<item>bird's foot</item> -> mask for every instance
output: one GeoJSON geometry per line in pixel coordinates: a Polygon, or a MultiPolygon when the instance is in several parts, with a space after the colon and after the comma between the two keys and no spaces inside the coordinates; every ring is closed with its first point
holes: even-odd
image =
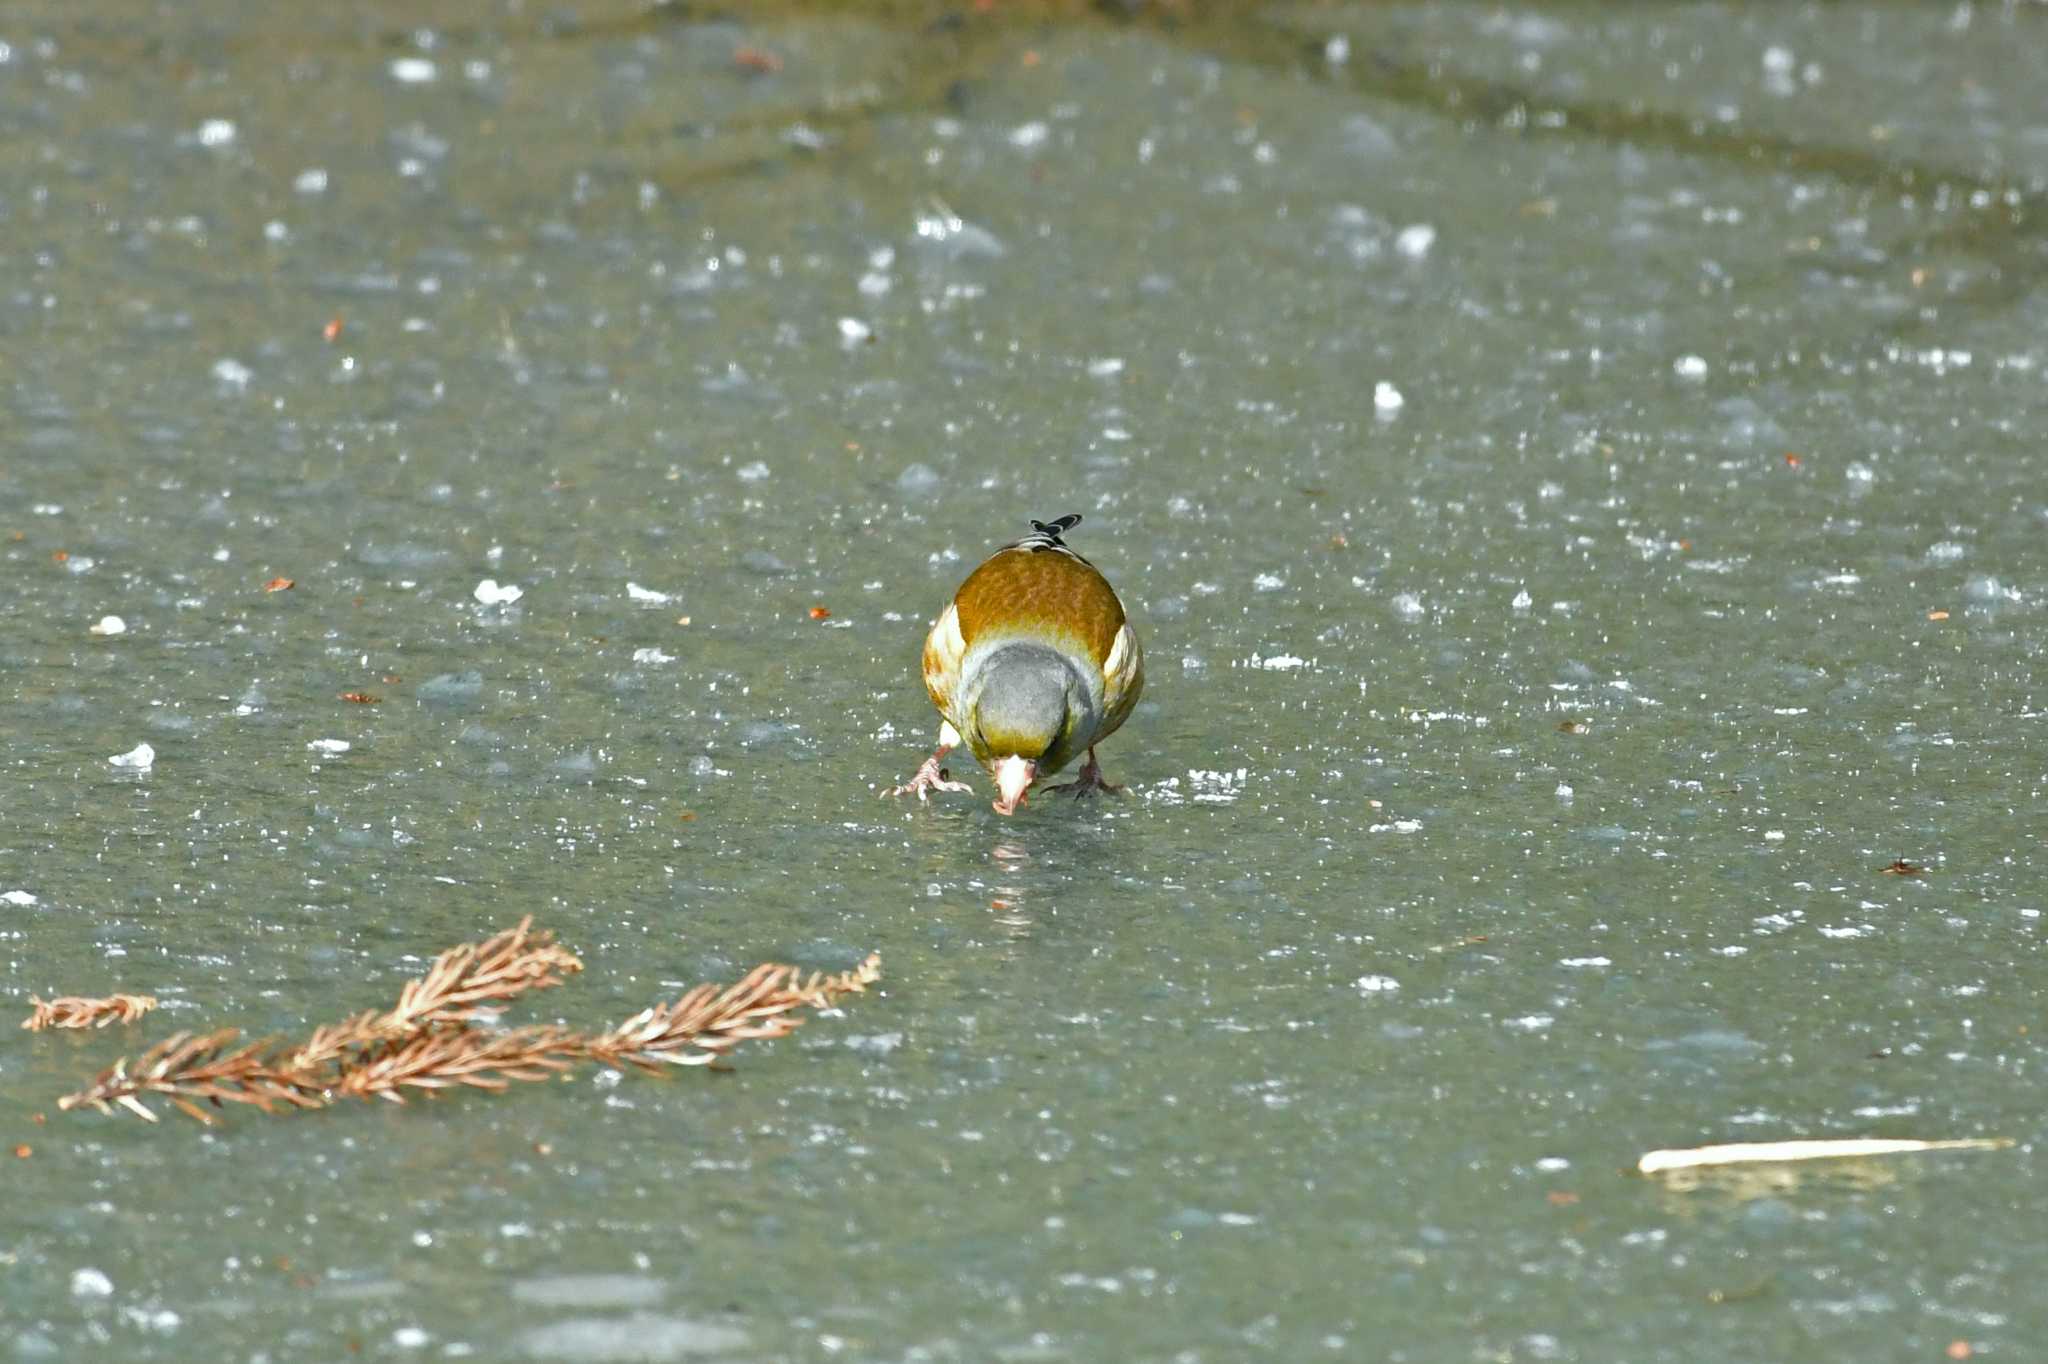
{"type": "Polygon", "coordinates": [[[940,754],[934,754],[926,760],[910,780],[904,784],[884,790],[881,794],[887,797],[915,794],[921,802],[928,801],[930,791],[969,792],[973,789],[966,783],[951,780],[948,771],[940,766],[940,754]]]}
{"type": "Polygon", "coordinates": [[[1049,793],[1068,793],[1077,799],[1088,798],[1100,793],[1116,794],[1120,795],[1126,793],[1127,787],[1106,782],[1091,750],[1088,760],[1080,770],[1075,781],[1048,788],[1049,793]]]}

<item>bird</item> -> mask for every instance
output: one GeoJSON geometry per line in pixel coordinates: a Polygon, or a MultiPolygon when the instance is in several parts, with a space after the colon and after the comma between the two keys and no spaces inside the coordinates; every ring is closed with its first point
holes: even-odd
{"type": "Polygon", "coordinates": [[[888,796],[916,795],[922,803],[934,791],[971,791],[939,765],[949,751],[963,742],[991,775],[999,792],[993,808],[1006,817],[1022,806],[1033,783],[1055,774],[1086,753],[1076,781],[1047,789],[1079,798],[1125,790],[1104,780],[1094,748],[1122,725],[1139,699],[1144,681],[1141,645],[1117,594],[1097,568],[1067,545],[1063,536],[1083,520],[1075,513],[1050,521],[1031,520],[1032,532],[994,552],[965,579],[931,627],[922,654],[923,682],[942,720],[937,747],[909,781],[884,792],[888,796]]]}

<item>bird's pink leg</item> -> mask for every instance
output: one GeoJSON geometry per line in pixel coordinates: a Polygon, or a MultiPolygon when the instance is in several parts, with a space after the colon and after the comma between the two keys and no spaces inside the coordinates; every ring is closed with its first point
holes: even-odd
{"type": "Polygon", "coordinates": [[[1126,792],[1126,787],[1109,783],[1104,779],[1091,745],[1085,765],[1079,770],[1076,781],[1048,788],[1051,793],[1069,793],[1078,799],[1092,796],[1099,792],[1122,794],[1126,792]]]}
{"type": "Polygon", "coordinates": [[[950,780],[940,766],[941,759],[960,740],[957,732],[948,724],[943,726],[938,746],[907,783],[884,790],[882,794],[890,797],[915,794],[921,802],[928,801],[930,791],[969,792],[972,788],[965,783],[950,780]]]}

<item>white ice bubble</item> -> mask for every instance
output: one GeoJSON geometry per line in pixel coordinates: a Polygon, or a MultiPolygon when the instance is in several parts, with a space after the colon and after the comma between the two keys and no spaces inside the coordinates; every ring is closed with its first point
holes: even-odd
{"type": "Polygon", "coordinates": [[[1427,257],[1432,249],[1437,236],[1437,230],[1430,224],[1417,223],[1402,228],[1395,238],[1396,251],[1410,260],[1419,261],[1427,257]]]}
{"type": "Polygon", "coordinates": [[[107,760],[110,765],[118,769],[137,771],[146,771],[152,766],[156,755],[152,746],[144,741],[128,752],[111,757],[107,760]]]}
{"type": "Polygon", "coordinates": [[[1362,993],[1368,995],[1393,993],[1401,988],[1397,979],[1385,975],[1369,974],[1359,977],[1354,983],[1354,987],[1362,993]]]}
{"type": "Polygon", "coordinates": [[[75,1270],[71,1276],[70,1291],[74,1298],[102,1298],[110,1296],[115,1288],[110,1278],[101,1270],[88,1266],[75,1270]]]}
{"type": "Polygon", "coordinates": [[[88,632],[97,636],[119,636],[127,631],[127,624],[119,615],[104,615],[98,622],[88,626],[88,632]]]}
{"type": "Polygon", "coordinates": [[[1673,363],[1672,368],[1675,375],[1684,380],[1693,381],[1703,380],[1708,375],[1708,365],[1703,357],[1693,354],[1679,356],[1673,363]]]}
{"type": "Polygon", "coordinates": [[[329,184],[329,172],[323,168],[313,167],[301,171],[293,180],[293,187],[296,193],[309,196],[325,193],[329,184]]]}
{"type": "Polygon", "coordinates": [[[204,121],[196,133],[200,145],[211,148],[229,146],[236,140],[238,133],[237,126],[232,120],[217,118],[204,121]]]}
{"type": "Polygon", "coordinates": [[[253,377],[253,370],[232,357],[226,357],[217,361],[212,368],[212,376],[224,386],[235,389],[242,389],[247,387],[253,377]]]}
{"type": "Polygon", "coordinates": [[[874,335],[874,329],[863,320],[849,316],[838,318],[837,326],[843,346],[850,348],[872,341],[874,335]]]}
{"type": "Polygon", "coordinates": [[[1042,121],[1032,121],[1019,126],[1009,134],[1009,140],[1012,145],[1021,149],[1034,149],[1044,144],[1049,138],[1049,125],[1042,121]]]}
{"type": "Polygon", "coordinates": [[[1410,620],[1419,619],[1424,613],[1424,607],[1420,597],[1413,593],[1401,593],[1392,598],[1390,605],[1395,614],[1403,619],[1410,620]]]}
{"type": "Polygon", "coordinates": [[[629,600],[652,605],[662,605],[673,601],[672,595],[644,587],[630,581],[626,585],[626,590],[629,600]]]}
{"type": "Polygon", "coordinates": [[[472,594],[475,600],[486,606],[506,605],[519,601],[523,596],[523,589],[515,585],[501,585],[494,579],[486,578],[478,583],[472,594]]]}
{"type": "Polygon", "coordinates": [[[757,460],[739,468],[735,475],[743,482],[759,482],[767,480],[772,474],[771,467],[764,461],[757,460]]]}
{"type": "Polygon", "coordinates": [[[388,69],[392,78],[399,83],[411,85],[432,83],[438,78],[438,67],[434,61],[419,57],[400,57],[391,61],[388,69]]]}
{"type": "Polygon", "coordinates": [[[1374,385],[1373,402],[1376,413],[1389,414],[1399,411],[1405,404],[1405,396],[1392,382],[1378,381],[1374,385]]]}
{"type": "Polygon", "coordinates": [[[307,750],[323,756],[338,756],[349,751],[353,747],[349,741],[330,738],[311,740],[306,746],[307,750]]]}

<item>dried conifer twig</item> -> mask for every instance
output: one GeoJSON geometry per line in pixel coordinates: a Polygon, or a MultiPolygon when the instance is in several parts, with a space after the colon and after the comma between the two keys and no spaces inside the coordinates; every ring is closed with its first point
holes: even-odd
{"type": "Polygon", "coordinates": [[[228,1027],[209,1034],[177,1033],[146,1051],[130,1066],[124,1058],[102,1072],[89,1087],[58,1099],[60,1109],[88,1106],[109,1114],[115,1104],[153,1123],[158,1119],[137,1097],[146,1094],[162,1094],[188,1115],[210,1125],[213,1119],[194,1102],[202,1099],[217,1106],[230,1102],[250,1104],[270,1113],[278,1103],[298,1108],[318,1108],[329,1102],[322,1090],[276,1068],[269,1059],[275,1044],[266,1040],[236,1046],[241,1033],[228,1027]]]}
{"type": "Polygon", "coordinates": [[[272,1113],[279,1107],[320,1108],[341,1097],[403,1101],[407,1093],[467,1087],[500,1092],[514,1082],[547,1079],[585,1060],[649,1070],[714,1062],[742,1041],[783,1037],[803,1021],[798,1009],[823,1009],[880,978],[878,955],[850,971],[828,975],[775,964],[759,966],[733,986],[701,985],[593,1037],[550,1024],[492,1033],[470,1025],[520,993],[553,986],[582,965],[546,931],[532,933],[530,916],[511,930],[440,954],[424,976],[406,984],[396,1007],[323,1027],[297,1047],[268,1039],[240,1045],[238,1030],[177,1034],[143,1053],[134,1063],[116,1062],[85,1088],[58,1101],[63,1110],[87,1105],[109,1114],[117,1106],[155,1122],[141,1097],[158,1094],[204,1124],[213,1120],[200,1104],[244,1103],[272,1113]]]}
{"type": "Polygon", "coordinates": [[[367,1011],[342,1023],[319,1028],[287,1062],[292,1070],[310,1070],[341,1060],[350,1050],[381,1041],[405,1038],[428,1028],[473,1021],[496,1013],[494,1007],[527,991],[559,986],[562,975],[581,971],[581,960],[555,942],[551,931],[532,932],[530,914],[517,925],[479,943],[461,945],[439,954],[425,975],[404,985],[397,1006],[385,1012],[367,1011]]]}
{"type": "Polygon", "coordinates": [[[68,996],[47,1000],[31,995],[32,1013],[20,1026],[25,1030],[38,1031],[50,1028],[80,1029],[88,1027],[104,1027],[114,1022],[131,1023],[159,1004],[155,997],[124,994],[115,994],[103,998],[68,996]]]}
{"type": "Polygon", "coordinates": [[[653,1071],[665,1066],[709,1064],[743,1041],[783,1037],[803,1021],[792,1012],[800,1008],[826,1008],[842,995],[861,992],[879,977],[879,955],[871,955],[854,970],[829,976],[817,972],[806,978],[798,968],[772,964],[760,965],[739,982],[721,991],[716,985],[697,985],[671,1004],[652,1007],[586,1042],[585,1055],[620,1070],[628,1064],[653,1071]]]}

